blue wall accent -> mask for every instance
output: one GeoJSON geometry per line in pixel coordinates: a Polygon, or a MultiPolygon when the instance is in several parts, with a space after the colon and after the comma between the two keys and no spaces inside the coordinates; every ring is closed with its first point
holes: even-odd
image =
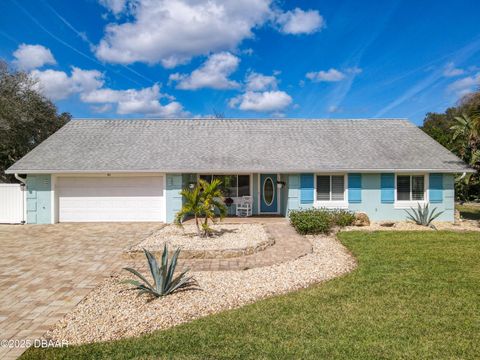
{"type": "Polygon", "coordinates": [[[49,224],[52,222],[51,215],[51,175],[41,175],[33,174],[27,176],[27,224],[49,224]]]}
{"type": "Polygon", "coordinates": [[[361,203],[362,201],[362,191],[361,193],[362,187],[362,176],[361,174],[351,173],[352,174],[348,174],[348,202],[351,203],[361,203]]]}
{"type": "Polygon", "coordinates": [[[443,175],[438,173],[431,173],[429,176],[429,199],[430,203],[442,203],[443,199],[443,175]]]}
{"type": "MultiPolygon", "coordinates": [[[[406,212],[401,208],[396,208],[394,203],[383,203],[381,199],[381,174],[362,174],[362,198],[363,200],[361,204],[349,204],[349,210],[357,212],[365,212],[372,221],[385,221],[389,220],[396,221],[401,221],[406,220],[406,212]]],[[[438,204],[432,204],[430,208],[436,208],[440,211],[445,211],[436,221],[454,221],[454,174],[443,174],[443,202],[438,204]]]]}
{"type": "Polygon", "coordinates": [[[180,193],[182,189],[182,174],[166,174],[166,222],[171,223],[174,221],[176,213],[181,209],[182,205],[182,197],[180,193]]]}
{"type": "Polygon", "coordinates": [[[287,203],[286,205],[285,216],[289,217],[288,216],[289,211],[292,210],[298,209],[301,207],[300,200],[300,175],[296,174],[289,174],[288,177],[287,203]]]}
{"type": "Polygon", "coordinates": [[[300,203],[303,204],[309,204],[313,205],[314,199],[314,175],[312,174],[301,174],[300,177],[300,203]]]}
{"type": "Polygon", "coordinates": [[[381,202],[385,204],[393,204],[394,202],[395,180],[395,174],[391,173],[384,173],[382,174],[381,175],[381,202]]]}

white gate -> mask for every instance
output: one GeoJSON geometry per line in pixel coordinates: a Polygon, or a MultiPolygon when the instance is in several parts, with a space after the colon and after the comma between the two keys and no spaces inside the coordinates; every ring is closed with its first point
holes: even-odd
{"type": "Polygon", "coordinates": [[[20,184],[0,184],[0,223],[23,223],[25,219],[24,217],[25,211],[25,191],[24,187],[20,184]]]}

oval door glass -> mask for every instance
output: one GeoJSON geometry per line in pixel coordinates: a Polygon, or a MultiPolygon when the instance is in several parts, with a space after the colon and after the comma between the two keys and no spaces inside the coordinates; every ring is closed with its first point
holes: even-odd
{"type": "Polygon", "coordinates": [[[274,197],[274,185],[272,179],[269,177],[264,180],[263,189],[263,195],[264,201],[267,206],[269,206],[273,203],[274,197]]]}

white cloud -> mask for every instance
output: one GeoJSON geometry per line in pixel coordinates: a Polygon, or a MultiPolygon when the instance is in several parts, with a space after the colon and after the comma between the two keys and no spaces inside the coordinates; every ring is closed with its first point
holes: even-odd
{"type": "Polygon", "coordinates": [[[172,101],[164,105],[160,103],[160,99],[165,98],[169,99],[170,97],[160,93],[160,86],[157,84],[152,85],[154,86],[141,89],[115,90],[107,88],[98,89],[88,93],[81,94],[81,100],[87,103],[104,104],[117,104],[116,112],[121,115],[134,114],[141,114],[150,116],[167,117],[181,117],[187,114],[180,103],[172,101]]]}
{"type": "Polygon", "coordinates": [[[126,7],[127,0],[99,0],[99,3],[103,6],[110,10],[113,14],[117,15],[124,11],[126,7]]]}
{"type": "MultiPolygon", "coordinates": [[[[251,72],[246,76],[245,83],[245,92],[229,100],[229,106],[233,108],[237,108],[244,111],[273,112],[278,114],[292,103],[292,97],[285,92],[278,90],[278,82],[277,77],[260,74],[255,72],[251,72]]],[[[275,74],[279,74],[279,72],[275,72],[275,74]]]]}
{"type": "Polygon", "coordinates": [[[449,62],[445,67],[443,72],[443,76],[448,77],[453,77],[461,75],[465,73],[465,71],[464,70],[460,68],[456,68],[453,62],[449,62]]]}
{"type": "Polygon", "coordinates": [[[252,29],[265,23],[271,12],[271,0],[245,0],[241,1],[201,0],[191,2],[183,0],[137,0],[132,11],[133,21],[127,21],[119,24],[113,23],[106,26],[106,33],[96,49],[96,54],[99,59],[109,62],[127,64],[139,61],[152,64],[160,62],[166,67],[170,68],[182,63],[186,63],[194,56],[207,54],[213,52],[235,49],[243,39],[253,37],[252,29]]]}
{"type": "Polygon", "coordinates": [[[88,92],[103,86],[104,82],[102,73],[96,70],[83,70],[72,66],[71,76],[62,71],[58,71],[50,69],[44,70],[32,70],[30,74],[37,82],[36,87],[45,96],[53,100],[59,100],[64,99],[75,93],[88,92]]]}
{"type": "Polygon", "coordinates": [[[176,89],[193,90],[201,88],[226,89],[236,88],[240,86],[238,83],[227,78],[238,68],[238,66],[240,59],[228,52],[222,52],[211,55],[202,66],[192,72],[190,75],[177,73],[170,75],[169,80],[171,82],[177,82],[176,89]]]}
{"type": "Polygon", "coordinates": [[[258,92],[249,91],[234,98],[229,101],[229,106],[233,108],[237,108],[241,110],[248,111],[269,112],[282,110],[291,104],[292,99],[285,91],[272,91],[258,92]]]}
{"type": "Polygon", "coordinates": [[[263,91],[267,89],[276,89],[278,84],[277,80],[275,76],[269,76],[253,72],[252,72],[247,75],[246,80],[246,87],[247,91],[263,91]]]}
{"type": "Polygon", "coordinates": [[[56,64],[56,62],[51,51],[47,48],[41,45],[33,45],[21,44],[13,53],[14,58],[13,63],[19,68],[27,71],[38,68],[48,64],[52,65],[56,64]]]}
{"type": "MultiPolygon", "coordinates": [[[[243,40],[254,37],[253,30],[267,24],[273,26],[284,34],[308,34],[318,31],[324,27],[324,20],[317,10],[304,11],[298,8],[286,12],[276,9],[276,1],[272,0],[158,0],[99,0],[117,16],[117,21],[108,25],[105,29],[105,33],[95,50],[96,56],[103,61],[114,63],[129,64],[136,62],[143,62],[151,64],[161,63],[164,67],[171,68],[188,62],[193,57],[218,52],[235,50],[243,40]],[[118,17],[123,13],[128,13],[128,16],[118,17]]],[[[252,50],[246,50],[249,54],[252,50]]]]}
{"type": "Polygon", "coordinates": [[[280,31],[286,34],[292,34],[296,35],[301,34],[310,34],[316,32],[320,30],[325,26],[325,22],[323,18],[317,10],[310,10],[306,11],[296,8],[292,11],[288,11],[283,13],[278,14],[275,20],[279,27],[280,27],[280,31]]]}
{"type": "Polygon", "coordinates": [[[456,93],[456,95],[460,97],[474,91],[478,87],[480,87],[480,73],[460,79],[452,83],[447,87],[447,91],[450,92],[456,93]]]}
{"type": "Polygon", "coordinates": [[[336,69],[332,68],[327,71],[309,72],[306,74],[306,78],[307,78],[314,82],[335,82],[343,80],[346,77],[344,73],[336,69]]]}

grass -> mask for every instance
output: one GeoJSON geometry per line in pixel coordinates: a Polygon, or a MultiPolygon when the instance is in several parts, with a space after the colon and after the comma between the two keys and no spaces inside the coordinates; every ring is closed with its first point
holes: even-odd
{"type": "Polygon", "coordinates": [[[338,236],[359,260],[359,267],[353,272],[340,278],[287,295],[270,298],[242,308],[211,316],[164,331],[158,331],[146,336],[112,342],[70,347],[62,349],[29,349],[22,359],[159,358],[216,359],[239,358],[253,359],[264,358],[358,358],[362,359],[391,358],[471,359],[480,357],[480,238],[478,233],[438,232],[345,232],[338,236]]]}
{"type": "Polygon", "coordinates": [[[461,217],[465,219],[476,220],[480,220],[480,205],[476,206],[470,205],[461,205],[457,204],[456,207],[460,212],[461,217]]]}

